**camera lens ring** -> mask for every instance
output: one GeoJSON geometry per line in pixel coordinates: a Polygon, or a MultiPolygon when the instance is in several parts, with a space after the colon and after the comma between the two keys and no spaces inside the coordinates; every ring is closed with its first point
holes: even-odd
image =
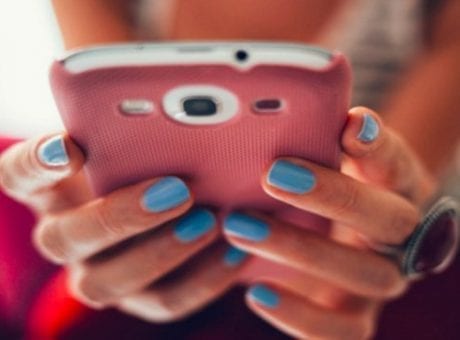
{"type": "Polygon", "coordinates": [[[240,103],[238,97],[231,91],[223,87],[205,84],[196,83],[183,86],[175,87],[166,92],[162,99],[162,109],[168,118],[174,121],[187,125],[210,126],[224,123],[232,119],[238,115],[240,103]],[[194,97],[197,96],[208,96],[214,99],[218,107],[218,113],[210,116],[189,116],[185,114],[182,103],[185,98],[194,97]]]}

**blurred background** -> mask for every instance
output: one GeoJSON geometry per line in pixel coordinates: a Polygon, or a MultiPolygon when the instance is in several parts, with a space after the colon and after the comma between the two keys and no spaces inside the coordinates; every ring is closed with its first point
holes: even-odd
{"type": "Polygon", "coordinates": [[[0,135],[15,137],[27,137],[60,129],[60,123],[48,83],[48,69],[53,59],[62,53],[63,49],[51,7],[51,2],[47,0],[16,0],[16,1],[0,1],[0,44],[1,48],[0,57],[0,135]],[[29,119],[35,115],[39,115],[43,118],[40,121],[29,119]]]}

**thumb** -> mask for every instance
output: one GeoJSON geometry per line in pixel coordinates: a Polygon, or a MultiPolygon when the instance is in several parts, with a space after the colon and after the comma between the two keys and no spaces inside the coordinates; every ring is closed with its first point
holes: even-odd
{"type": "Polygon", "coordinates": [[[15,199],[24,202],[28,202],[30,196],[48,189],[52,188],[64,179],[74,176],[82,167],[85,159],[83,153],[67,134],[61,133],[28,140],[15,144],[4,152],[0,157],[0,188],[15,199]]]}

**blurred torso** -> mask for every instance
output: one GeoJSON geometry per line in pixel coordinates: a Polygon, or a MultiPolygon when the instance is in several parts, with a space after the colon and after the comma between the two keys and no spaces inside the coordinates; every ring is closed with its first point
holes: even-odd
{"type": "Polygon", "coordinates": [[[311,42],[315,42],[323,30],[341,7],[351,0],[254,0],[250,1],[244,0],[221,0],[217,1],[201,0],[174,0],[169,3],[171,13],[168,24],[169,28],[160,39],[249,39],[292,40],[311,42]]]}

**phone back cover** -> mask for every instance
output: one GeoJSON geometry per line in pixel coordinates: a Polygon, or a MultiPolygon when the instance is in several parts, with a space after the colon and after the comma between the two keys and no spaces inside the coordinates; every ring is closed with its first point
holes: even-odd
{"type": "MultiPolygon", "coordinates": [[[[259,65],[245,71],[224,65],[166,66],[143,66],[100,69],[76,74],[69,73],[59,61],[52,65],[51,82],[58,109],[71,136],[87,155],[85,170],[95,195],[101,196],[121,187],[158,176],[175,175],[186,180],[195,196],[197,203],[217,208],[220,218],[227,211],[233,209],[258,209],[303,227],[327,233],[329,221],[278,202],[263,192],[260,182],[262,172],[274,158],[281,156],[297,156],[338,170],[340,158],[340,137],[349,105],[350,71],[343,55],[337,54],[328,69],[319,71],[276,65],[259,65]],[[170,90],[178,86],[195,84],[221,86],[239,96],[239,113],[231,121],[216,126],[190,126],[171,120],[162,110],[162,97],[170,90]],[[126,99],[147,99],[153,101],[155,108],[151,115],[134,117],[121,114],[119,104],[126,99]],[[280,114],[256,114],[251,109],[253,101],[261,98],[281,98],[286,105],[280,114]]],[[[249,266],[244,278],[260,275],[286,275],[283,268],[263,265],[258,259],[249,266]]]]}

